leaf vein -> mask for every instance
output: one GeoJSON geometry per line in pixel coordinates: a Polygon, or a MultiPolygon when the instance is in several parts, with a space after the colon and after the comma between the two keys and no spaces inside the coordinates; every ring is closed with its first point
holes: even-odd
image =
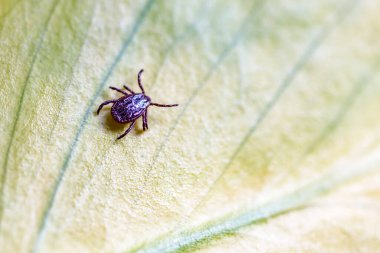
{"type": "Polygon", "coordinates": [[[47,222],[49,217],[57,195],[58,191],[68,167],[70,161],[82,133],[90,115],[93,106],[96,100],[100,94],[115,68],[119,63],[140,27],[152,6],[155,0],[147,0],[138,18],[131,31],[125,40],[120,50],[111,65],[106,72],[105,76],[100,83],[94,95],[91,99],[82,119],[81,119],[79,127],[75,135],[74,139],[69,148],[68,153],[65,158],[54,186],[52,192],[51,196],[48,198],[48,202],[42,216],[42,221],[41,221],[38,229],[37,238],[34,245],[33,252],[37,252],[42,242],[46,229],[47,222]]]}
{"type": "Polygon", "coordinates": [[[167,142],[171,136],[174,132],[180,120],[185,114],[188,109],[195,98],[205,86],[206,86],[207,82],[222,63],[237,45],[244,34],[250,19],[258,14],[260,8],[263,1],[261,0],[257,0],[253,5],[248,14],[244,19],[237,32],[229,44],[226,46],[217,59],[213,64],[200,83],[196,88],[189,98],[187,102],[184,104],[183,108],[175,120],[173,124],[170,128],[168,133],[163,137],[163,139],[156,150],[153,156],[151,164],[149,168],[144,177],[143,184],[145,184],[150,173],[158,157],[163,150],[167,142]]]}
{"type": "MultiPolygon", "coordinates": [[[[189,218],[205,201],[207,197],[215,186],[222,178],[226,172],[230,167],[232,163],[243,148],[247,143],[249,139],[252,135],[257,129],[280,99],[285,92],[290,86],[297,75],[303,68],[310,59],[311,57],[321,45],[322,43],[328,36],[336,25],[339,24],[343,17],[347,16],[349,12],[347,10],[355,0],[348,0],[342,9],[338,9],[337,17],[336,22],[326,25],[317,36],[313,39],[299,59],[294,65],[290,71],[285,77],[283,81],[272,97],[269,102],[260,114],[252,126],[248,130],[226,164],[219,176],[213,182],[209,188],[195,207],[185,216],[185,220],[189,218]]],[[[180,226],[183,222],[179,222],[175,227],[174,230],[180,226]]]]}
{"type": "Polygon", "coordinates": [[[20,115],[26,90],[35,64],[38,56],[41,50],[46,33],[55,9],[58,4],[60,0],[55,0],[49,12],[49,14],[44,25],[40,36],[38,42],[36,49],[33,54],[30,67],[27,73],[27,75],[22,88],[21,94],[16,111],[16,115],[13,123],[10,135],[10,140],[8,143],[5,154],[5,158],[3,166],[1,179],[0,200],[0,229],[1,227],[4,205],[3,201],[4,195],[4,189],[8,171],[8,167],[10,152],[11,148],[13,144],[16,131],[19,120],[20,115]]]}

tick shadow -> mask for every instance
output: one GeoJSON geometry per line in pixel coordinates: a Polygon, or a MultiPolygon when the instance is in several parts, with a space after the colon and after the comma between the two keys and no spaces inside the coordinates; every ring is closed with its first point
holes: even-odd
{"type": "MultiPolygon", "coordinates": [[[[103,124],[106,128],[108,130],[114,133],[116,134],[114,135],[119,135],[123,134],[126,129],[127,131],[127,129],[131,123],[126,123],[124,124],[116,122],[113,118],[110,112],[110,108],[105,108],[97,115],[95,111],[94,113],[95,115],[101,118],[102,118],[103,124]],[[107,115],[101,115],[103,114],[101,113],[105,114],[107,115]]],[[[144,132],[142,128],[142,124],[141,119],[138,119],[135,124],[133,129],[128,135],[134,134],[139,135],[140,135],[144,132]]]]}

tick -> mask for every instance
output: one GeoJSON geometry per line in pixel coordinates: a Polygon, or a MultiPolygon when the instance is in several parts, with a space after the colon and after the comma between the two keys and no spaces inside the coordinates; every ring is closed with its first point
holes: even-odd
{"type": "Polygon", "coordinates": [[[131,123],[127,130],[121,135],[116,139],[121,139],[129,133],[134,125],[137,119],[142,116],[143,122],[143,129],[144,131],[148,129],[148,106],[167,107],[171,107],[178,106],[178,104],[163,104],[153,103],[150,97],[146,95],[143,86],[141,82],[141,75],[144,69],[141,69],[138,74],[138,84],[142,92],[143,93],[136,93],[131,89],[125,85],[123,86],[128,92],[115,87],[108,87],[111,89],[121,93],[125,95],[115,100],[108,100],[102,103],[97,110],[98,115],[100,111],[105,105],[112,103],[111,114],[113,118],[116,122],[124,124],[127,123],[131,123]]]}

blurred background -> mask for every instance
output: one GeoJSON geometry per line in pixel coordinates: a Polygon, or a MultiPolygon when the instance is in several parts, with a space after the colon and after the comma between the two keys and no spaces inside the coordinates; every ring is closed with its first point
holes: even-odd
{"type": "Polygon", "coordinates": [[[0,251],[5,252],[315,252],[376,252],[380,247],[380,78],[378,74],[380,59],[380,22],[378,13],[380,2],[375,0],[266,1],[262,0],[207,0],[186,1],[140,0],[136,1],[102,0],[0,0],[0,251]],[[149,108],[149,130],[143,132],[140,119],[130,134],[118,141],[114,140],[129,126],[116,123],[110,115],[108,105],[98,117],[95,112],[102,101],[121,97],[107,87],[127,85],[138,91],[137,74],[140,69],[145,69],[142,79],[146,92],[155,102],[181,105],[170,109],[149,108]]]}

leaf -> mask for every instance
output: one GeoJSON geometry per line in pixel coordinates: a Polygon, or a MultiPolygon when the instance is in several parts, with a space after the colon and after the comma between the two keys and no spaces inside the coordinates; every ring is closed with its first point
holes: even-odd
{"type": "Polygon", "coordinates": [[[379,224],[379,197],[380,123],[378,116],[380,89],[378,70],[380,66],[378,2],[369,0],[301,1],[185,1],[90,1],[34,0],[14,1],[0,0],[1,61],[0,110],[0,179],[0,243],[3,252],[166,252],[170,251],[235,252],[335,252],[374,251],[380,247],[379,224]],[[125,82],[137,91],[136,74],[141,68],[145,69],[142,79],[148,94],[158,103],[180,103],[178,108],[149,108],[149,130],[143,133],[140,120],[132,132],[120,141],[114,141],[127,127],[114,122],[107,109],[96,115],[97,108],[102,101],[120,97],[107,86],[121,86],[125,82]]]}

